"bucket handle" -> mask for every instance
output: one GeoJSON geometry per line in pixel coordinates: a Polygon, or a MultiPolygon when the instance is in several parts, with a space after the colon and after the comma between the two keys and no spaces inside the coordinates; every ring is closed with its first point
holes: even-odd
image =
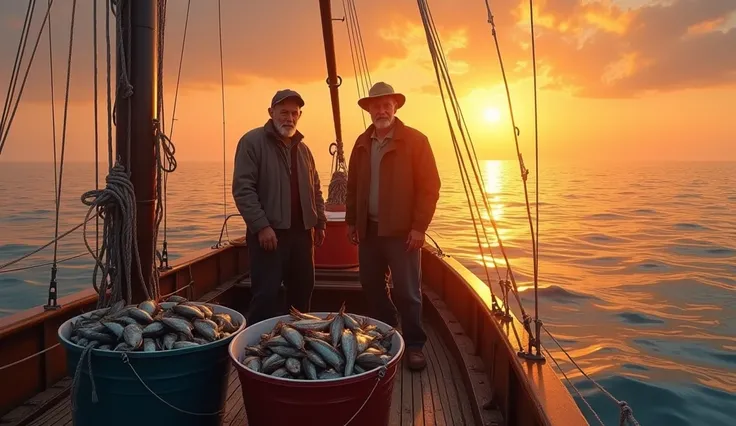
{"type": "Polygon", "coordinates": [[[162,402],[167,405],[173,409],[182,413],[197,416],[213,416],[221,414],[226,410],[224,408],[216,412],[208,413],[200,413],[190,412],[179,408],[174,406],[168,402],[163,399],[152,390],[146,384],[138,374],[130,362],[129,358],[124,351],[121,356],[123,363],[127,364],[143,386],[154,396],[162,402]]]}
{"type": "Polygon", "coordinates": [[[379,383],[384,377],[387,371],[386,365],[382,365],[380,369],[374,385],[371,391],[364,401],[360,408],[356,412],[344,425],[345,426],[349,425],[354,419],[361,411],[370,399],[377,387],[379,383]]]}

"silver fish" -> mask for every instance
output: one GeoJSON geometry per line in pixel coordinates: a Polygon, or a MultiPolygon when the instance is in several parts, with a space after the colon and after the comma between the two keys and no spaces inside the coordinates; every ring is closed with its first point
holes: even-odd
{"type": "Polygon", "coordinates": [[[310,347],[316,351],[327,363],[336,369],[341,371],[344,366],[344,360],[340,352],[328,343],[317,339],[309,338],[305,338],[310,347]]]}
{"type": "Polygon", "coordinates": [[[194,337],[193,342],[198,344],[201,345],[205,345],[211,342],[203,338],[198,337],[194,337]]]}
{"type": "Polygon", "coordinates": [[[361,353],[365,351],[370,345],[376,337],[365,334],[361,332],[356,332],[355,335],[357,343],[357,353],[361,353]]]}
{"type": "Polygon", "coordinates": [[[358,331],[361,327],[361,326],[358,320],[357,320],[352,316],[349,314],[345,313],[340,316],[342,316],[345,323],[345,326],[349,328],[353,331],[358,331]]]}
{"type": "Polygon", "coordinates": [[[187,299],[181,296],[175,295],[171,295],[173,296],[168,297],[166,301],[167,302],[171,302],[178,303],[185,302],[188,300],[187,299]]]}
{"type": "Polygon", "coordinates": [[[317,371],[316,367],[309,359],[305,357],[306,358],[302,358],[302,370],[307,378],[312,380],[316,380],[318,378],[317,375],[317,371]]]}
{"type": "Polygon", "coordinates": [[[289,376],[289,373],[287,369],[282,367],[271,373],[271,376],[275,377],[279,377],[284,378],[289,376]]]}
{"type": "Polygon", "coordinates": [[[119,323],[124,326],[132,324],[138,324],[138,321],[128,316],[121,316],[116,318],[115,317],[114,321],[119,323]]]}
{"type": "Polygon", "coordinates": [[[298,359],[294,358],[288,358],[285,363],[285,367],[288,372],[294,376],[300,375],[301,371],[301,363],[298,359]]]}
{"type": "Polygon", "coordinates": [[[146,352],[155,352],[157,349],[155,340],[151,338],[147,337],[143,339],[143,350],[146,352]]]}
{"type": "Polygon", "coordinates": [[[164,311],[168,311],[172,309],[177,303],[178,302],[163,302],[159,304],[159,307],[164,311]]]}
{"type": "Polygon", "coordinates": [[[300,320],[290,323],[291,326],[301,332],[304,332],[308,330],[323,331],[327,330],[331,324],[331,320],[318,320],[309,319],[305,320],[300,320]]]}
{"type": "Polygon", "coordinates": [[[162,321],[166,326],[175,331],[183,334],[191,340],[193,338],[192,331],[193,327],[188,321],[176,318],[163,318],[162,321]]]}
{"type": "Polygon", "coordinates": [[[267,356],[267,354],[262,347],[258,346],[247,346],[243,349],[245,349],[245,353],[248,355],[267,356]]]}
{"type": "Polygon", "coordinates": [[[270,348],[272,352],[280,355],[285,357],[300,358],[304,357],[305,353],[295,348],[288,346],[275,346],[270,348]]]}
{"type": "Polygon", "coordinates": [[[196,331],[198,333],[206,339],[210,341],[216,340],[218,336],[217,328],[217,324],[212,321],[208,320],[200,320],[198,319],[194,321],[194,328],[196,331]]]}
{"type": "Polygon", "coordinates": [[[117,351],[121,351],[125,352],[133,350],[133,348],[128,345],[128,344],[124,342],[120,342],[120,343],[116,345],[116,347],[112,350],[117,351]]]}
{"type": "Polygon", "coordinates": [[[286,359],[280,355],[274,353],[263,361],[261,365],[261,371],[266,374],[269,374],[277,369],[282,367],[285,363],[286,359]]]}
{"type": "Polygon", "coordinates": [[[307,336],[321,340],[325,341],[326,342],[331,343],[331,337],[330,333],[311,330],[307,330],[304,335],[307,336]]]}
{"type": "Polygon", "coordinates": [[[157,312],[158,308],[157,304],[152,300],[145,300],[138,305],[138,308],[146,312],[150,315],[152,316],[157,312]]]}
{"type": "Polygon", "coordinates": [[[168,350],[172,349],[174,344],[177,340],[178,337],[176,333],[168,333],[163,336],[163,337],[162,341],[164,349],[168,350]]]}
{"type": "Polygon", "coordinates": [[[283,335],[278,335],[278,336],[274,336],[269,338],[262,341],[262,345],[267,346],[265,347],[284,346],[290,346],[290,344],[283,335]]]}
{"type": "Polygon", "coordinates": [[[194,306],[186,305],[182,304],[178,304],[172,308],[172,311],[180,315],[189,319],[194,319],[196,318],[201,319],[205,319],[204,313],[201,310],[194,306]]]}
{"type": "Polygon", "coordinates": [[[337,346],[340,341],[343,331],[345,324],[343,317],[343,312],[341,311],[339,315],[333,320],[330,326],[329,331],[331,339],[330,343],[331,343],[333,347],[337,347],[337,346]]]}
{"type": "Polygon", "coordinates": [[[197,306],[203,313],[206,319],[207,319],[211,318],[214,312],[213,312],[212,308],[205,304],[202,304],[197,306]]]}
{"type": "Polygon", "coordinates": [[[82,328],[77,332],[81,337],[86,339],[89,341],[97,341],[101,343],[111,343],[117,339],[109,334],[98,332],[91,329],[82,328]]]}
{"type": "Polygon", "coordinates": [[[153,322],[153,319],[149,313],[143,310],[136,307],[133,307],[128,310],[127,316],[129,316],[137,321],[142,324],[149,324],[153,322]]]}
{"type": "Polygon", "coordinates": [[[288,325],[281,326],[281,334],[287,341],[300,350],[304,350],[304,338],[301,333],[294,328],[288,325]]]}
{"type": "Polygon", "coordinates": [[[341,336],[341,341],[342,351],[345,357],[345,366],[344,375],[345,377],[349,376],[353,374],[353,369],[357,355],[357,341],[355,336],[350,329],[343,329],[341,336]]]}
{"type": "Polygon", "coordinates": [[[316,352],[312,350],[306,350],[306,358],[308,359],[316,366],[323,369],[327,368],[327,364],[323,358],[316,352]]]}
{"type": "Polygon", "coordinates": [[[142,329],[139,325],[135,325],[131,324],[124,328],[123,337],[124,340],[131,348],[136,349],[140,347],[143,342],[142,329]]]}
{"type": "Polygon", "coordinates": [[[361,374],[367,371],[360,366],[356,364],[353,369],[355,374],[361,374]]]}
{"type": "Polygon", "coordinates": [[[251,357],[249,361],[247,358],[244,364],[245,366],[250,369],[256,372],[260,372],[261,368],[261,362],[260,358],[256,357],[251,357]]]}
{"type": "Polygon", "coordinates": [[[193,347],[197,347],[200,345],[196,343],[188,341],[178,341],[173,344],[173,349],[179,349],[193,347]]]}
{"type": "Polygon", "coordinates": [[[106,321],[101,324],[108,329],[111,332],[119,339],[121,338],[123,334],[124,326],[119,323],[110,321],[106,321]]]}
{"type": "Polygon", "coordinates": [[[161,322],[156,321],[148,325],[143,329],[143,333],[144,337],[154,337],[164,333],[166,329],[165,325],[161,322]]]}
{"type": "Polygon", "coordinates": [[[378,355],[373,353],[365,352],[357,356],[356,363],[367,369],[372,369],[386,364],[387,360],[378,355]]]}
{"type": "Polygon", "coordinates": [[[318,379],[326,380],[327,379],[332,379],[341,378],[342,376],[337,372],[333,369],[329,369],[323,371],[318,374],[318,379]]]}

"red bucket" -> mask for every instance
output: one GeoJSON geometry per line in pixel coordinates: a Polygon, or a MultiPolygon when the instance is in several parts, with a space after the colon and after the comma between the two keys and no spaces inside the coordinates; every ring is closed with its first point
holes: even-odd
{"type": "MultiPolygon", "coordinates": [[[[244,347],[258,344],[262,334],[270,333],[278,321],[290,322],[291,316],[284,315],[259,322],[248,327],[236,336],[229,345],[230,358],[238,371],[243,397],[244,404],[249,426],[283,425],[318,426],[334,425],[367,426],[387,426],[389,422],[394,378],[404,352],[404,342],[399,333],[394,333],[390,353],[392,358],[387,365],[384,376],[379,380],[379,368],[363,373],[342,378],[319,380],[303,380],[279,378],[250,370],[241,363],[245,356],[244,347]]],[[[391,329],[386,323],[365,317],[369,323],[377,326],[379,330],[384,331],[391,329]]],[[[324,318],[328,313],[311,313],[324,318]]]]}
{"type": "Polygon", "coordinates": [[[348,226],[345,220],[345,211],[337,206],[331,206],[326,213],[327,219],[325,240],[322,246],[315,248],[314,255],[315,267],[325,269],[346,269],[353,268],[358,266],[358,247],[350,243],[348,239],[348,226]]]}

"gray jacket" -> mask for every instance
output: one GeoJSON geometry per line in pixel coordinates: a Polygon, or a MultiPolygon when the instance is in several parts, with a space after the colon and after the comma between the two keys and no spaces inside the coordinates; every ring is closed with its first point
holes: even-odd
{"type": "MultiPolygon", "coordinates": [[[[289,229],[291,225],[291,195],[290,183],[291,157],[287,148],[280,139],[271,120],[262,127],[256,128],[246,133],[239,141],[236,152],[232,184],[232,191],[235,203],[246,224],[249,231],[256,233],[269,225],[275,229],[289,229]]],[[[307,145],[302,142],[303,136],[298,131],[291,141],[296,144],[298,162],[297,167],[300,197],[305,229],[317,228],[324,229],[326,224],[323,198],[320,181],[313,156],[307,145]]]]}

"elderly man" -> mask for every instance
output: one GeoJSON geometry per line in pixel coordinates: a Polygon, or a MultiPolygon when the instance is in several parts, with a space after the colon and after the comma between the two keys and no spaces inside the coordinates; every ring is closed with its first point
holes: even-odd
{"type": "Polygon", "coordinates": [[[409,367],[414,370],[421,370],[427,365],[422,350],[427,339],[422,324],[422,306],[420,250],[424,243],[425,233],[433,217],[439,196],[440,180],[432,150],[427,137],[419,131],[404,124],[394,113],[405,104],[405,96],[395,92],[390,85],[379,81],[370,89],[369,96],[358,101],[359,106],[369,112],[373,124],[358,137],[350,157],[346,209],[346,220],[349,226],[349,239],[354,244],[359,244],[360,281],[364,291],[372,304],[378,319],[392,325],[397,326],[397,309],[387,293],[385,275],[389,269],[393,282],[393,296],[399,309],[402,333],[405,340],[409,367]]]}
{"type": "Polygon", "coordinates": [[[287,89],[276,92],[268,111],[270,118],[265,125],[249,131],[240,140],[236,150],[232,188],[235,203],[247,226],[246,241],[250,258],[252,299],[247,319],[249,325],[280,314],[278,294],[282,281],[286,288],[287,304],[305,312],[309,311],[315,280],[313,246],[320,246],[324,240],[326,219],[320,181],[313,156],[296,127],[302,113],[303,99],[297,92],[287,89]]]}

